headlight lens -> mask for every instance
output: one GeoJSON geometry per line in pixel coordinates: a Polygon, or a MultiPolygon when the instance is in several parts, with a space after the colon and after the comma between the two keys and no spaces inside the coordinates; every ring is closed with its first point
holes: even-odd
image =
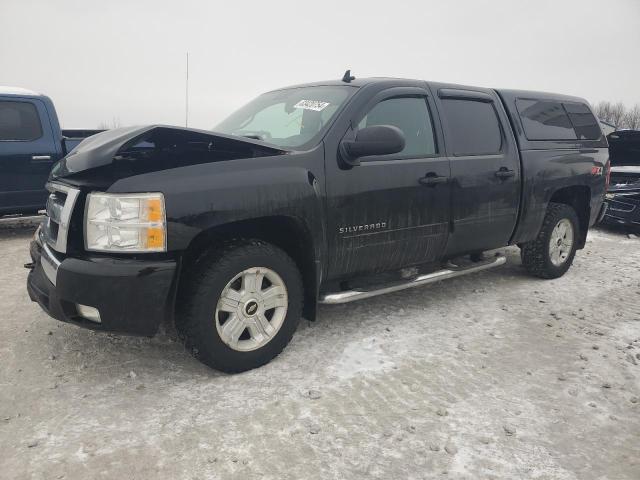
{"type": "Polygon", "coordinates": [[[157,252],[166,251],[166,219],[163,193],[124,194],[90,193],[88,197],[84,223],[85,235],[85,246],[87,250],[117,252],[157,252]]]}

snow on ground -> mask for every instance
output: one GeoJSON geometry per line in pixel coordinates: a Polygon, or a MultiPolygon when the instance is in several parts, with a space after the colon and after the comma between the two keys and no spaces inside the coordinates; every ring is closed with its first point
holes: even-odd
{"type": "Polygon", "coordinates": [[[132,338],[90,332],[51,320],[29,301],[25,287],[29,229],[0,226],[0,296],[4,303],[0,315],[0,473],[2,479],[227,479],[391,479],[640,479],[640,241],[618,232],[594,231],[566,277],[548,282],[531,278],[521,269],[517,248],[507,248],[508,264],[494,270],[347,305],[321,307],[316,323],[303,321],[289,348],[269,366],[231,377],[206,369],[168,337],[132,338]]]}

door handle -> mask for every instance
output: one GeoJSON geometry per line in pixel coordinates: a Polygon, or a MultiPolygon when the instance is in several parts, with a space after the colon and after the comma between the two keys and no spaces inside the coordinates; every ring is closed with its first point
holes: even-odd
{"type": "Polygon", "coordinates": [[[447,176],[440,176],[433,172],[429,172],[423,177],[418,180],[420,184],[427,186],[435,186],[435,185],[447,183],[449,179],[447,176]]]}
{"type": "Polygon", "coordinates": [[[497,171],[495,172],[495,176],[501,179],[505,179],[507,178],[514,177],[515,175],[515,171],[513,170],[507,169],[506,167],[502,167],[497,171]]]}
{"type": "Polygon", "coordinates": [[[32,158],[33,161],[38,162],[47,162],[51,160],[51,156],[49,155],[33,155],[32,158]]]}

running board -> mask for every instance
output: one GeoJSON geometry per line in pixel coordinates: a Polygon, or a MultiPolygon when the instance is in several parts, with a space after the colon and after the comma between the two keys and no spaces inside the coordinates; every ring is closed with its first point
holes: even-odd
{"type": "Polygon", "coordinates": [[[349,290],[333,293],[328,293],[320,296],[318,302],[322,304],[339,304],[346,303],[406,289],[425,285],[447,279],[481,271],[496,267],[506,263],[506,258],[502,255],[498,255],[488,260],[483,261],[465,268],[447,268],[427,274],[420,275],[404,283],[388,285],[374,290],[349,290]]]}

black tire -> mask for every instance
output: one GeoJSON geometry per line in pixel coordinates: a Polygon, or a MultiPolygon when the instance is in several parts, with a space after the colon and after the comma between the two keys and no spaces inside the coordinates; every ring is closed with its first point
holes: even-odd
{"type": "Polygon", "coordinates": [[[580,233],[578,217],[574,209],[570,205],[555,203],[550,203],[547,210],[542,226],[535,240],[522,244],[521,249],[521,254],[522,264],[529,273],[535,276],[546,279],[551,279],[561,277],[570,268],[575,256],[580,233]],[[571,224],[573,228],[573,244],[570,252],[567,256],[565,261],[560,265],[554,265],[551,260],[549,248],[551,237],[553,230],[562,219],[568,220],[571,224]]]}
{"type": "Polygon", "coordinates": [[[266,364],[278,355],[290,341],[299,323],[302,311],[303,293],[303,285],[300,273],[294,261],[282,250],[270,244],[256,240],[234,240],[204,254],[186,275],[185,284],[180,290],[176,319],[176,326],[188,349],[203,363],[215,369],[228,373],[236,373],[246,371],[266,364]],[[219,298],[227,284],[237,275],[247,269],[256,267],[265,267],[277,273],[283,281],[287,292],[287,310],[281,327],[266,345],[251,351],[238,351],[225,344],[217,330],[215,316],[219,298]]]}

